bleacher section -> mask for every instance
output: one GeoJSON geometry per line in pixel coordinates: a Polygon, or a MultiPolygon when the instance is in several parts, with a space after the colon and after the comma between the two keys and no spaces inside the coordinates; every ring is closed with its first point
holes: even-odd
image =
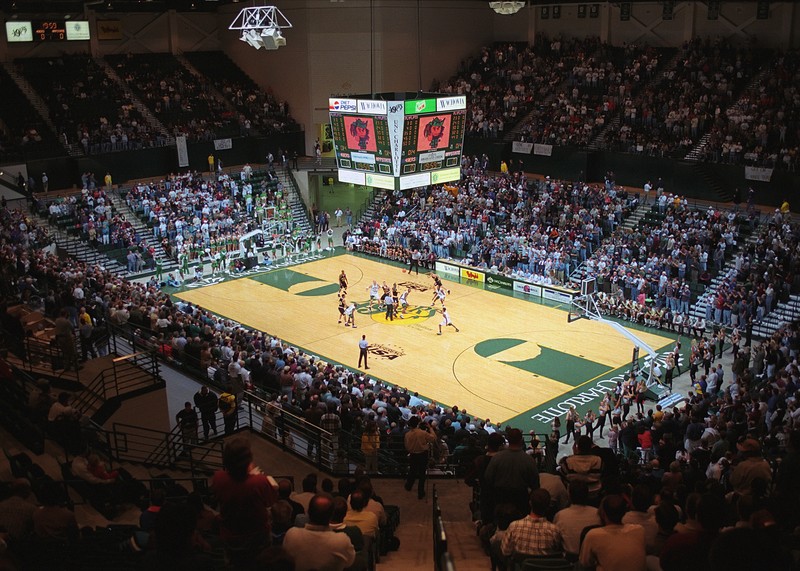
{"type": "Polygon", "coordinates": [[[192,141],[209,141],[215,138],[239,134],[237,118],[222,101],[216,98],[208,89],[210,84],[190,73],[176,58],[169,54],[142,54],[110,55],[105,58],[117,73],[173,135],[184,134],[192,141]]]}
{"type": "Polygon", "coordinates": [[[70,142],[79,142],[85,154],[95,154],[103,152],[131,150],[152,146],[155,142],[145,122],[132,103],[130,93],[123,92],[105,73],[103,67],[86,55],[65,55],[58,58],[33,58],[16,60],[16,64],[30,84],[34,86],[48,106],[51,118],[59,133],[64,133],[70,142]]]}
{"type": "Polygon", "coordinates": [[[0,98],[0,119],[7,126],[6,141],[4,145],[4,151],[13,153],[18,157],[21,153],[28,159],[57,156],[64,153],[55,136],[41,116],[33,107],[28,99],[5,69],[0,67],[0,90],[3,94],[0,98]]]}
{"type": "Polygon", "coordinates": [[[278,132],[290,132],[299,130],[299,126],[289,113],[289,102],[277,100],[271,92],[260,87],[235,64],[224,52],[213,51],[211,52],[191,52],[184,54],[187,60],[210,81],[223,96],[236,107],[239,114],[238,121],[241,135],[258,134],[266,134],[278,132]]]}

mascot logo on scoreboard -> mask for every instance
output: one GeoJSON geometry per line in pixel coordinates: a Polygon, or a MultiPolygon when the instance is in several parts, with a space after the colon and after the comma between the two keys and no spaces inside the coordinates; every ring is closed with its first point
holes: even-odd
{"type": "Polygon", "coordinates": [[[359,118],[354,121],[350,126],[350,134],[354,137],[358,139],[358,147],[362,150],[367,150],[370,136],[369,126],[367,122],[359,118]]]}
{"type": "Polygon", "coordinates": [[[424,136],[427,140],[431,149],[438,148],[440,142],[445,133],[445,119],[438,117],[436,117],[426,124],[424,131],[424,136]]]}

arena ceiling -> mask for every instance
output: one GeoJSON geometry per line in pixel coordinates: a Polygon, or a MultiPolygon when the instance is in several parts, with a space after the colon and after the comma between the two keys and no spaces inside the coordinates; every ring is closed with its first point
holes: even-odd
{"type": "MultiPolygon", "coordinates": [[[[182,11],[215,11],[220,5],[234,3],[241,3],[246,6],[254,3],[237,0],[91,0],[87,2],[72,0],[0,0],[0,7],[6,16],[17,14],[21,16],[29,17],[49,15],[82,14],[86,6],[90,6],[92,10],[99,12],[162,12],[172,9],[182,11]]],[[[264,0],[255,3],[261,5],[275,5],[279,7],[288,7],[290,3],[298,0],[264,0]]],[[[553,4],[554,2],[546,0],[529,0],[530,4],[553,4]]],[[[562,0],[559,4],[588,2],[586,0],[562,0]]],[[[329,0],[338,3],[356,2],[364,0],[329,0]]],[[[479,3],[488,4],[488,0],[465,0],[479,3]]],[[[419,2],[424,5],[428,0],[404,0],[410,2],[419,2]]]]}

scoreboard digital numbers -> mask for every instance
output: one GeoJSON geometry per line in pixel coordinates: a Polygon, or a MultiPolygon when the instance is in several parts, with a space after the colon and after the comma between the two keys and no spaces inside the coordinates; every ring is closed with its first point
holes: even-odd
{"type": "Polygon", "coordinates": [[[386,100],[351,98],[333,98],[329,100],[330,123],[340,181],[389,189],[404,189],[452,181],[460,179],[460,166],[466,119],[466,97],[462,95],[450,96],[427,94],[409,99],[397,100],[399,94],[386,94],[386,100]]]}
{"type": "Polygon", "coordinates": [[[61,41],[67,39],[66,29],[64,20],[47,20],[43,21],[33,21],[33,30],[34,40],[39,41],[61,41]]]}

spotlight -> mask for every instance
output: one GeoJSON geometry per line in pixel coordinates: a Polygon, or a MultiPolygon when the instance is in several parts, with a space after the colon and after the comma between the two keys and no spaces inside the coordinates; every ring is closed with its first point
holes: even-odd
{"type": "Polygon", "coordinates": [[[292,28],[291,22],[274,6],[262,6],[242,9],[230,25],[228,29],[241,31],[240,40],[247,43],[256,49],[264,48],[268,50],[274,50],[286,45],[286,39],[282,36],[281,28],[292,28]]]}
{"type": "Polygon", "coordinates": [[[265,49],[274,50],[286,45],[286,40],[282,35],[279,29],[275,28],[269,28],[261,31],[261,41],[265,49]]]}

